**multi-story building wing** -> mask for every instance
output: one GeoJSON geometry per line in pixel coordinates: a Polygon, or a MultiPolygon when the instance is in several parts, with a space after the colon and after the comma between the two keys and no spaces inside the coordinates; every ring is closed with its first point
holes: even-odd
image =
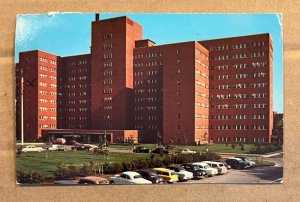
{"type": "Polygon", "coordinates": [[[33,50],[35,51],[21,52],[19,58],[19,62],[16,66],[17,93],[17,126],[19,126],[17,130],[18,134],[21,134],[21,123],[23,117],[24,137],[27,140],[35,140],[41,137],[41,130],[47,128],[52,129],[56,128],[57,120],[57,111],[56,113],[57,105],[57,56],[43,51],[33,50]],[[23,98],[23,107],[20,106],[23,98]]]}
{"type": "Polygon", "coordinates": [[[273,50],[271,38],[269,34],[260,34],[254,35],[211,40],[199,42],[210,51],[210,138],[211,142],[256,142],[260,141],[269,143],[272,131],[273,111],[273,63],[272,54],[273,50]]]}
{"type": "Polygon", "coordinates": [[[139,135],[140,141],[145,142],[156,142],[161,140],[160,136],[162,136],[163,132],[163,63],[163,55],[162,51],[161,46],[155,46],[154,42],[150,40],[142,40],[140,41],[136,41],[136,47],[134,50],[134,70],[133,74],[134,78],[134,93],[133,104],[134,108],[133,115],[134,119],[133,121],[134,125],[134,129],[139,130],[139,135]]]}
{"type": "Polygon", "coordinates": [[[90,113],[91,95],[90,91],[91,87],[91,57],[90,53],[85,55],[81,55],[66,57],[59,57],[58,67],[58,95],[57,124],[59,129],[86,129],[90,128],[90,113]]]}
{"type": "Polygon", "coordinates": [[[208,94],[209,77],[208,68],[208,51],[197,42],[187,42],[185,43],[172,44],[162,46],[164,56],[163,63],[163,132],[163,142],[167,143],[169,142],[182,143],[186,144],[187,143],[203,142],[208,134],[208,107],[209,103],[208,94]]]}
{"type": "Polygon", "coordinates": [[[133,50],[135,46],[135,41],[142,39],[142,26],[126,17],[117,18],[106,20],[97,20],[92,23],[92,38],[91,51],[92,61],[91,96],[91,125],[92,129],[128,129],[133,128],[132,123],[132,108],[133,72],[133,50]]]}

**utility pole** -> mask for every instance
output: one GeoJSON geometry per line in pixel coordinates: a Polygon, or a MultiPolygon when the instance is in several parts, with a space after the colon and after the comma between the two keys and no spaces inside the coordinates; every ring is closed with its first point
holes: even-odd
{"type": "Polygon", "coordinates": [[[24,95],[23,97],[24,91],[23,93],[24,89],[24,82],[23,73],[23,69],[21,69],[21,144],[23,147],[24,143],[24,114],[23,99],[24,95]]]}

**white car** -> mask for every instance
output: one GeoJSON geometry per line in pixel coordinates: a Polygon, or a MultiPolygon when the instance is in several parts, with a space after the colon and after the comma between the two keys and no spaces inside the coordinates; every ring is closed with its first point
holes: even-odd
{"type": "Polygon", "coordinates": [[[139,173],[131,171],[128,171],[124,172],[119,175],[117,175],[110,177],[110,179],[109,183],[112,184],[152,184],[152,182],[143,178],[142,177],[139,173]]]}
{"type": "Polygon", "coordinates": [[[215,168],[218,170],[218,174],[226,174],[228,171],[227,167],[222,163],[221,162],[209,161],[204,161],[201,163],[205,163],[209,165],[210,167],[215,168]]]}
{"type": "Polygon", "coordinates": [[[181,153],[184,154],[193,154],[197,152],[195,151],[193,151],[189,149],[183,149],[181,153]]]}
{"type": "Polygon", "coordinates": [[[59,145],[53,144],[54,145],[50,145],[48,148],[49,151],[65,151],[66,150],[64,146],[63,145],[59,145]]]}
{"type": "Polygon", "coordinates": [[[218,170],[209,166],[208,164],[201,162],[196,162],[191,164],[195,165],[199,166],[198,167],[206,172],[208,176],[213,176],[217,174],[218,174],[218,170]]]}
{"type": "Polygon", "coordinates": [[[168,166],[165,168],[175,171],[176,174],[178,175],[179,181],[185,181],[193,178],[193,173],[185,170],[184,168],[177,166],[179,167],[175,166],[168,166]]]}
{"type": "Polygon", "coordinates": [[[42,152],[46,150],[41,147],[37,147],[33,145],[28,145],[30,146],[26,146],[25,148],[22,148],[22,152],[26,153],[27,152],[42,152]]]}

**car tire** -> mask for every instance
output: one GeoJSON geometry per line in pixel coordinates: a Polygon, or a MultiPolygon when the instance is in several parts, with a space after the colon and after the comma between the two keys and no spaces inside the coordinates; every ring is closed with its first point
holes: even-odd
{"type": "Polygon", "coordinates": [[[109,184],[115,184],[115,182],[114,181],[110,181],[109,184]]]}

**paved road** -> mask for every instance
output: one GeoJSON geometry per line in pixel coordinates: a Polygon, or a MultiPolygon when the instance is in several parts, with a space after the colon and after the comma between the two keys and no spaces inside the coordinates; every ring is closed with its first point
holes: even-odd
{"type": "Polygon", "coordinates": [[[201,180],[190,180],[183,183],[269,183],[280,178],[282,178],[283,174],[283,162],[282,158],[270,158],[266,159],[265,157],[265,160],[272,161],[277,164],[274,166],[256,167],[243,170],[232,170],[228,173],[224,175],[220,175],[203,179],[201,180]]]}

